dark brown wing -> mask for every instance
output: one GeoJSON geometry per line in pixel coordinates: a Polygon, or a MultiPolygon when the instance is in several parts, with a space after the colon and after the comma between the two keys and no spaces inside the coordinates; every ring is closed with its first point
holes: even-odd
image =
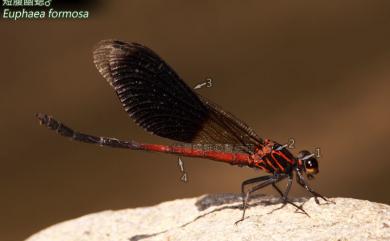
{"type": "Polygon", "coordinates": [[[211,102],[193,92],[180,78],[160,57],[147,47],[134,43],[129,43],[113,40],[100,41],[93,53],[94,61],[97,68],[102,75],[114,89],[127,113],[142,127],[147,131],[157,135],[181,142],[207,144],[217,144],[258,145],[262,143],[261,138],[256,135],[254,131],[241,121],[211,102]]]}
{"type": "Polygon", "coordinates": [[[218,133],[217,135],[220,140],[222,138],[227,141],[222,143],[247,144],[253,144],[257,146],[263,143],[263,141],[255,132],[252,128],[229,112],[226,111],[216,104],[202,96],[198,94],[199,99],[202,101],[205,106],[209,111],[209,117],[204,124],[202,130],[198,134],[198,136],[192,141],[196,143],[200,142],[205,143],[221,143],[220,141],[211,139],[216,136],[208,133],[218,133]]]}

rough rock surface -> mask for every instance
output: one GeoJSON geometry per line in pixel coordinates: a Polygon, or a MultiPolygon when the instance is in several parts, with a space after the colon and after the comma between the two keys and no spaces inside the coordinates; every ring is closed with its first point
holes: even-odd
{"type": "Polygon", "coordinates": [[[390,240],[390,206],[372,202],[347,198],[331,198],[337,204],[329,204],[317,205],[313,199],[298,199],[294,200],[298,205],[302,204],[309,217],[296,210],[291,204],[279,209],[281,205],[277,197],[259,196],[251,199],[246,219],[236,225],[234,224],[242,215],[240,198],[238,195],[226,194],[207,195],[196,198],[184,199],[166,202],[150,207],[113,211],[105,211],[88,215],[72,220],[57,224],[31,236],[27,241],[109,241],[184,240],[188,241],[193,240],[290,240],[333,240],[337,241],[352,240],[390,240]]]}

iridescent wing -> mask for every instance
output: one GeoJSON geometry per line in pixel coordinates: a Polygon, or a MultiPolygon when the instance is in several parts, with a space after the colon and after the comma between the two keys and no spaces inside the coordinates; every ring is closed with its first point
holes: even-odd
{"type": "Polygon", "coordinates": [[[129,43],[113,40],[104,40],[97,45],[93,53],[94,63],[101,74],[114,89],[125,110],[133,119],[136,123],[150,133],[181,142],[205,144],[224,144],[243,145],[250,149],[263,143],[262,139],[246,124],[207,99],[193,92],[175,72],[172,68],[150,49],[137,43],[129,43]]]}

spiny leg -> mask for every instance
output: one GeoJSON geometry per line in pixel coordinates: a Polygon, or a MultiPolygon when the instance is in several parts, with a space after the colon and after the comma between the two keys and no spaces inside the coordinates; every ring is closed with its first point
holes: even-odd
{"type": "Polygon", "coordinates": [[[297,171],[298,176],[297,181],[297,183],[303,187],[309,192],[312,194],[315,199],[315,202],[318,204],[320,204],[318,198],[320,198],[327,202],[327,203],[331,203],[335,204],[336,203],[330,200],[329,200],[320,194],[316,192],[310,187],[300,171],[297,171]]]}
{"type": "Polygon", "coordinates": [[[283,198],[283,194],[284,196],[283,192],[279,189],[275,183],[272,183],[273,188],[280,194],[281,198],[283,198]]]}
{"type": "Polygon", "coordinates": [[[267,180],[273,177],[274,176],[260,176],[262,177],[258,177],[246,180],[242,182],[241,187],[241,192],[243,204],[244,207],[245,205],[245,198],[246,194],[245,193],[245,186],[246,186],[253,183],[260,182],[267,180]]]}
{"type": "Polygon", "coordinates": [[[292,184],[292,176],[290,175],[289,174],[288,179],[287,187],[284,193],[279,189],[275,183],[272,183],[272,185],[281,196],[281,197],[283,204],[280,208],[275,209],[274,211],[277,210],[282,209],[287,203],[292,205],[301,211],[308,216],[310,215],[302,208],[303,207],[297,205],[288,199],[288,194],[291,188],[292,184]]]}
{"type": "Polygon", "coordinates": [[[280,180],[285,177],[281,176],[264,176],[260,177],[247,180],[242,183],[242,193],[243,207],[243,211],[242,218],[239,220],[234,223],[236,224],[244,220],[247,202],[251,193],[252,193],[273,183],[280,181],[280,180]],[[257,182],[261,182],[261,183],[253,187],[245,193],[245,186],[252,183],[256,183],[257,182]]]}
{"type": "Polygon", "coordinates": [[[286,189],[284,192],[284,193],[279,189],[275,183],[272,184],[272,185],[278,192],[281,196],[283,202],[287,202],[288,200],[288,195],[291,188],[292,182],[292,176],[291,173],[288,177],[288,181],[286,189]]]}
{"type": "Polygon", "coordinates": [[[273,176],[267,176],[268,179],[264,181],[258,185],[257,185],[253,187],[245,193],[245,192],[242,193],[243,207],[242,218],[235,222],[236,226],[237,224],[245,219],[245,215],[247,206],[247,204],[250,194],[257,190],[258,190],[276,181],[273,178],[273,176]]]}
{"type": "Polygon", "coordinates": [[[281,196],[282,200],[285,201],[287,200],[288,194],[291,188],[292,182],[292,176],[290,173],[288,176],[288,180],[287,187],[284,193],[279,189],[275,183],[272,184],[272,185],[277,191],[281,196]]]}

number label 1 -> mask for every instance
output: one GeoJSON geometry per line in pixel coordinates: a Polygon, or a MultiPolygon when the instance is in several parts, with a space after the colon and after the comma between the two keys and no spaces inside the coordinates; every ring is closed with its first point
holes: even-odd
{"type": "Polygon", "coordinates": [[[315,156],[318,158],[322,157],[321,156],[321,150],[318,146],[315,150],[315,156]]]}

